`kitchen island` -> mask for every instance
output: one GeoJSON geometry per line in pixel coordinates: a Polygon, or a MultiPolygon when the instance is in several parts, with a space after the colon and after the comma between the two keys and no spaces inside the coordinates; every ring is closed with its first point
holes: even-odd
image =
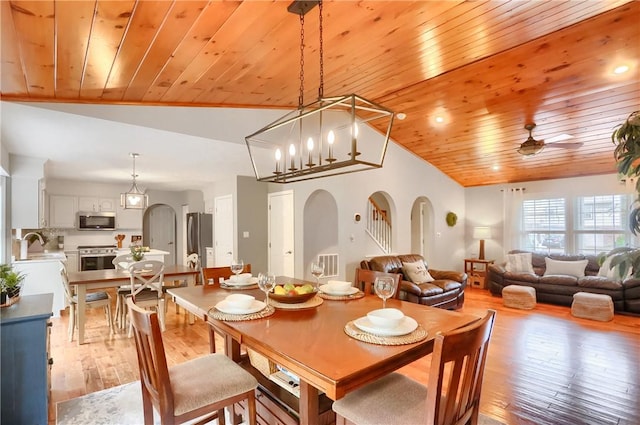
{"type": "MultiPolygon", "coordinates": [[[[148,251],[144,252],[144,259],[148,260],[165,261],[164,256],[171,254],[166,251],[155,249],[151,249],[148,251]]],[[[123,255],[130,254],[131,252],[130,248],[120,248],[116,250],[116,255],[123,255]]]]}
{"type": "Polygon", "coordinates": [[[16,260],[12,262],[13,270],[19,272],[25,276],[20,294],[24,296],[31,295],[46,294],[48,293],[53,294],[53,299],[52,308],[54,317],[60,317],[60,311],[65,309],[67,305],[63,285],[61,280],[60,271],[62,265],[67,259],[63,251],[55,251],[53,252],[29,254],[26,260],[16,260]]]}

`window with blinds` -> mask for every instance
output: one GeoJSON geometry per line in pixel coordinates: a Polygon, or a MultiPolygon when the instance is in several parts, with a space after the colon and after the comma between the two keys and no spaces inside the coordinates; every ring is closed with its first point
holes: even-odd
{"type": "Polygon", "coordinates": [[[633,200],[629,195],[623,194],[610,195],[586,196],[571,198],[532,199],[523,201],[522,208],[521,238],[520,249],[540,252],[596,255],[621,246],[634,246],[638,240],[628,229],[628,218],[630,206],[633,200]]]}
{"type": "Polygon", "coordinates": [[[551,199],[536,199],[523,201],[522,216],[522,233],[521,246],[523,250],[540,251],[545,251],[557,253],[563,253],[565,250],[565,245],[567,224],[566,203],[564,198],[555,198],[551,199]]]}
{"type": "Polygon", "coordinates": [[[576,252],[584,254],[592,254],[596,255],[601,252],[610,250],[616,247],[631,245],[632,236],[627,227],[630,200],[628,195],[606,195],[602,196],[589,196],[576,198],[574,233],[576,252]]]}

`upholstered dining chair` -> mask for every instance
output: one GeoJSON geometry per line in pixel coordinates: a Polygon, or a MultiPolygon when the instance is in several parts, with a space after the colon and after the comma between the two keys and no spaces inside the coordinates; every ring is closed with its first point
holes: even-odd
{"type": "MultiPolygon", "coordinates": [[[[132,298],[134,303],[143,308],[154,308],[158,314],[162,331],[165,331],[165,316],[164,295],[162,290],[164,277],[164,263],[156,260],[140,260],[142,261],[132,263],[128,269],[130,276],[130,294],[127,298],[132,298]]],[[[130,323],[129,330],[129,337],[131,337],[132,327],[130,323]]]]}
{"type": "Polygon", "coordinates": [[[247,411],[249,425],[256,425],[256,411],[255,392],[258,382],[252,375],[224,354],[209,354],[168,368],[157,314],[142,309],[129,298],[127,302],[130,313],[130,320],[133,326],[139,366],[145,425],[153,425],[153,407],[159,413],[162,424],[182,423],[198,418],[203,419],[198,423],[205,423],[217,417],[219,425],[225,423],[224,407],[230,407],[232,423],[235,419],[233,404],[247,399],[247,411]]]}
{"type": "MultiPolygon", "coordinates": [[[[116,301],[115,320],[120,329],[124,329],[126,322],[126,307],[125,300],[127,295],[130,295],[131,290],[129,285],[121,285],[116,290],[116,301]]],[[[128,271],[129,266],[135,262],[131,253],[118,255],[112,260],[112,263],[116,269],[128,271]]]]}
{"type": "Polygon", "coordinates": [[[435,337],[434,347],[428,379],[427,387],[399,373],[392,373],[347,395],[333,403],[333,410],[337,413],[336,425],[356,424],[360,425],[388,423],[392,424],[455,425],[478,424],[479,404],[487,351],[495,319],[495,311],[489,310],[484,317],[465,327],[444,333],[438,333],[435,337]]]}
{"type": "MultiPolygon", "coordinates": [[[[69,314],[69,321],[68,334],[69,342],[72,342],[77,321],[77,311],[78,297],[74,293],[69,283],[66,267],[63,265],[60,269],[61,278],[66,299],[69,304],[70,309],[69,314]]],[[[104,309],[111,336],[114,332],[113,321],[111,306],[111,296],[106,292],[100,291],[98,292],[91,292],[86,294],[85,302],[86,308],[96,308],[103,307],[104,309]]]]}
{"type": "Polygon", "coordinates": [[[356,268],[355,273],[355,286],[361,290],[366,294],[375,294],[374,287],[375,281],[377,277],[391,277],[395,280],[396,290],[392,298],[399,299],[400,289],[400,283],[402,279],[402,274],[380,272],[366,269],[356,268]]]}
{"type": "MultiPolygon", "coordinates": [[[[225,266],[223,267],[218,267],[202,268],[202,272],[203,280],[204,284],[208,284],[209,280],[212,279],[214,284],[219,283],[220,279],[227,280],[233,275],[230,266],[225,266]]],[[[251,273],[251,264],[249,263],[244,265],[242,273],[251,273]]]]}

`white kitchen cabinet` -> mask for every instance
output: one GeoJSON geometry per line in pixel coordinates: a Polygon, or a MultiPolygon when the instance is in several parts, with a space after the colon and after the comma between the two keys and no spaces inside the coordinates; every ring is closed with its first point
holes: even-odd
{"type": "Polygon", "coordinates": [[[49,226],[55,228],[75,228],[76,214],[78,210],[77,197],[64,195],[51,195],[49,198],[49,226]]]}
{"type": "Polygon", "coordinates": [[[40,224],[40,228],[49,226],[49,219],[48,200],[46,192],[46,184],[44,179],[39,179],[38,184],[38,220],[40,224]]]}
{"type": "Polygon", "coordinates": [[[76,251],[65,251],[66,261],[66,268],[68,272],[76,271],[80,271],[79,266],[79,259],[78,252],[76,251]]]}
{"type": "Polygon", "coordinates": [[[206,252],[206,260],[204,268],[205,267],[210,268],[210,267],[214,267],[214,262],[215,260],[214,255],[214,251],[213,247],[207,247],[205,248],[206,252]]]}
{"type": "Polygon", "coordinates": [[[53,311],[54,317],[60,317],[60,311],[66,309],[66,299],[60,273],[61,264],[61,260],[50,259],[46,260],[37,260],[17,261],[12,263],[13,271],[18,271],[25,276],[21,291],[21,296],[51,293],[53,293],[53,311]]]}
{"type": "Polygon", "coordinates": [[[116,225],[117,229],[127,229],[138,230],[142,229],[143,211],[145,210],[135,209],[125,209],[119,206],[117,209],[116,221],[116,225]]]}
{"type": "Polygon", "coordinates": [[[116,203],[115,199],[111,198],[82,197],[78,197],[78,211],[89,212],[116,212],[116,203]]]}

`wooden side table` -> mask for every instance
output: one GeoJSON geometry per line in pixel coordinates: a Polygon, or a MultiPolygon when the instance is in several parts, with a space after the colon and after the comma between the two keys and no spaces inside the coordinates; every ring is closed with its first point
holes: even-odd
{"type": "Polygon", "coordinates": [[[488,265],[493,264],[495,260],[468,259],[464,259],[464,269],[465,273],[469,276],[470,287],[475,287],[483,289],[487,288],[486,287],[486,277],[487,273],[488,265]]]}

